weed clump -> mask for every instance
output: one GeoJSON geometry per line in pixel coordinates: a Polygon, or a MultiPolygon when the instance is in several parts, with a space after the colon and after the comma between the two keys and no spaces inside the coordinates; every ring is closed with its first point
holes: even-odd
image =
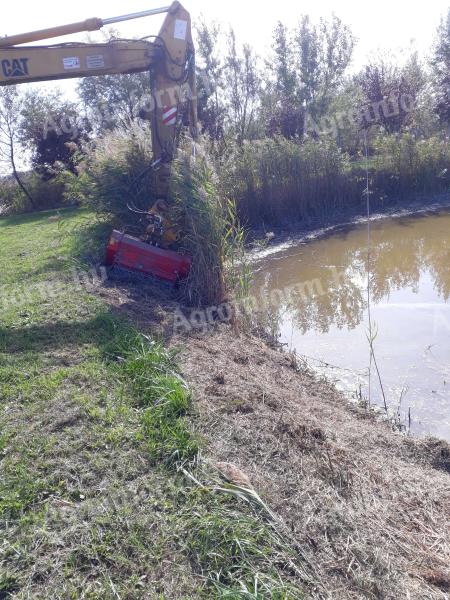
{"type": "MultiPolygon", "coordinates": [[[[188,305],[213,305],[222,303],[229,292],[241,278],[235,274],[241,269],[236,259],[243,256],[243,232],[238,223],[235,205],[218,185],[219,179],[203,147],[199,145],[194,156],[189,140],[183,144],[174,163],[168,203],[170,207],[169,217],[182,232],[178,250],[192,254],[193,262],[190,276],[181,289],[181,299],[188,305]]],[[[124,131],[118,130],[104,136],[93,146],[86,149],[87,154],[78,167],[78,176],[68,175],[66,193],[81,199],[83,203],[93,208],[103,223],[107,220],[110,224],[138,237],[143,233],[147,224],[141,215],[129,210],[128,205],[144,211],[149,209],[157,199],[153,193],[154,183],[149,132],[134,128],[124,131]]]]}

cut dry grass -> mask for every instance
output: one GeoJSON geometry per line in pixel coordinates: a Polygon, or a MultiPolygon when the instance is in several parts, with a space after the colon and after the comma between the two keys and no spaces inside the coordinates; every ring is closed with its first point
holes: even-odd
{"type": "Polygon", "coordinates": [[[418,598],[445,600],[450,590],[450,493],[450,481],[443,457],[449,445],[431,440],[419,442],[392,432],[387,423],[376,422],[373,415],[346,403],[328,383],[315,381],[307,371],[294,369],[289,357],[267,348],[260,341],[244,336],[236,339],[236,335],[225,329],[190,341],[189,347],[181,358],[183,370],[194,392],[194,408],[202,415],[200,429],[209,441],[208,450],[212,460],[229,462],[239,466],[270,507],[284,521],[283,538],[303,556],[302,565],[314,565],[314,580],[325,585],[325,592],[318,586],[319,595],[339,600],[418,598]],[[214,367],[199,372],[194,365],[208,362],[214,352],[214,367]]]}

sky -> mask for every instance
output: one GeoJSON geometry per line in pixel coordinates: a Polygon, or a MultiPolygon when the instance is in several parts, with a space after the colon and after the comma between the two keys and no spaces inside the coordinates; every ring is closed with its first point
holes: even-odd
{"type": "MultiPolygon", "coordinates": [[[[450,6],[450,0],[430,0],[423,2],[384,0],[375,0],[364,2],[353,0],[305,0],[298,2],[291,0],[277,0],[272,3],[253,0],[184,0],[184,5],[191,12],[194,22],[201,14],[209,21],[215,20],[234,28],[240,41],[250,43],[261,56],[267,55],[274,27],[278,19],[290,26],[295,26],[302,14],[309,14],[312,18],[328,17],[334,12],[350,27],[358,40],[354,55],[352,69],[357,70],[372,55],[381,49],[401,60],[402,52],[415,48],[424,56],[428,52],[441,17],[450,6]]],[[[86,19],[92,17],[106,18],[163,6],[170,3],[166,0],[130,0],[126,2],[114,0],[78,0],[74,2],[55,2],[51,0],[23,0],[16,4],[9,1],[2,11],[0,35],[10,35],[86,19]]],[[[153,16],[121,24],[116,27],[123,37],[132,37],[157,34],[162,22],[163,16],[153,16]]],[[[76,84],[71,81],[40,84],[47,86],[55,85],[72,94],[76,84]]],[[[61,41],[83,41],[83,34],[64,37],[61,41]]]]}

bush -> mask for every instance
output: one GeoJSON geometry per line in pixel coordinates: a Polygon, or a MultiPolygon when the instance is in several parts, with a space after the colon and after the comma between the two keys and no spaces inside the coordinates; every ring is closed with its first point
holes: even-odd
{"type": "Polygon", "coordinates": [[[5,177],[0,182],[0,214],[4,213],[9,214],[19,214],[39,210],[45,210],[67,206],[73,203],[73,199],[65,195],[65,186],[64,177],[59,175],[49,180],[45,181],[36,173],[32,171],[21,175],[22,180],[33,199],[34,205],[32,206],[29,200],[12,177],[5,177]]]}
{"type": "Polygon", "coordinates": [[[403,198],[412,194],[425,194],[448,191],[450,183],[450,148],[448,142],[435,136],[427,139],[416,140],[409,132],[399,135],[381,136],[376,139],[374,145],[373,175],[374,186],[379,192],[389,196],[403,198]]]}
{"type": "Polygon", "coordinates": [[[17,185],[11,177],[3,177],[0,181],[0,215],[13,213],[12,207],[16,204],[19,194],[20,190],[17,185]]]}

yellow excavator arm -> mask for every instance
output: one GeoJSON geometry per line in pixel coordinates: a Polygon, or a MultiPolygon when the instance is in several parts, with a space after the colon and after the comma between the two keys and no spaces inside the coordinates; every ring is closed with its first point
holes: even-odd
{"type": "Polygon", "coordinates": [[[176,1],[170,6],[108,19],[95,18],[80,22],[33,32],[0,38],[0,86],[14,85],[33,82],[116,74],[133,73],[149,71],[149,98],[142,116],[152,122],[153,164],[155,168],[155,191],[159,200],[166,200],[172,161],[174,157],[178,127],[182,118],[188,116],[191,133],[195,138],[197,129],[197,119],[195,77],[195,55],[192,37],[190,14],[176,1]],[[71,43],[42,46],[26,44],[85,31],[94,31],[119,22],[167,12],[160,34],[139,40],[112,40],[106,43],[71,43]],[[183,115],[181,108],[188,105],[188,115],[183,115]]]}
{"type": "Polygon", "coordinates": [[[80,44],[76,43],[45,47],[41,46],[0,47],[1,66],[0,75],[0,85],[15,85],[25,83],[104,75],[109,74],[132,73],[150,70],[157,62],[163,59],[163,50],[152,43],[143,41],[113,41],[103,44],[80,44]]]}

